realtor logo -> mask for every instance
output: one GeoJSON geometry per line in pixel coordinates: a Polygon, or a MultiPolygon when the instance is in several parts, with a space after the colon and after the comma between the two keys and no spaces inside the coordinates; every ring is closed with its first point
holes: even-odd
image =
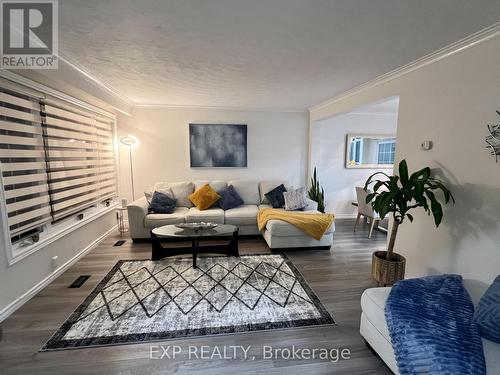
{"type": "Polygon", "coordinates": [[[0,68],[5,69],[58,69],[58,13],[57,0],[24,1],[2,0],[0,4],[0,18],[2,23],[0,43],[0,68]]]}

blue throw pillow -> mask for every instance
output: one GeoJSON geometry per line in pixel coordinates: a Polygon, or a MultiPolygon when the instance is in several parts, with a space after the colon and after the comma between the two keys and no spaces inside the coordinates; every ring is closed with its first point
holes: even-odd
{"type": "Polygon", "coordinates": [[[218,191],[220,198],[218,201],[218,205],[224,210],[226,210],[238,207],[244,204],[243,200],[232,185],[230,185],[218,191]]]}
{"type": "Polygon", "coordinates": [[[287,192],[287,191],[283,184],[281,184],[272,190],[265,194],[265,195],[271,204],[273,208],[282,208],[285,204],[283,193],[287,192]]]}
{"type": "Polygon", "coordinates": [[[177,200],[165,194],[158,191],[155,191],[151,200],[151,203],[149,207],[149,211],[153,213],[170,214],[174,212],[175,210],[177,200]]]}
{"type": "Polygon", "coordinates": [[[474,320],[478,327],[482,337],[494,342],[500,343],[500,275],[499,275],[481,298],[474,316],[474,320]]]}

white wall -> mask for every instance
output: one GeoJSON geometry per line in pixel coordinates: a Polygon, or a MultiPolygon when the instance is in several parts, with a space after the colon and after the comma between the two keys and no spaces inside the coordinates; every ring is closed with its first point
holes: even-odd
{"type": "Polygon", "coordinates": [[[312,134],[311,149],[312,165],[317,167],[318,175],[325,190],[327,212],[333,212],[337,218],[356,216],[357,210],[351,203],[356,197],[355,186],[363,186],[368,177],[379,170],[392,173],[392,170],[382,169],[345,169],[346,134],[382,134],[395,135],[397,126],[397,114],[368,114],[354,112],[340,115],[312,123],[312,134]]]}
{"type": "Polygon", "coordinates": [[[100,238],[116,225],[116,217],[114,212],[112,211],[66,235],[16,263],[8,267],[6,252],[2,247],[0,254],[0,322],[47,285],[55,277],[62,273],[69,263],[75,261],[89,250],[96,244],[96,240],[100,238]],[[52,265],[52,256],[58,256],[56,268],[52,265]]]}
{"type": "Polygon", "coordinates": [[[406,74],[354,93],[315,109],[311,113],[311,122],[353,109],[361,105],[395,95],[400,95],[398,127],[397,160],[406,158],[412,171],[429,165],[435,174],[445,179],[457,199],[457,204],[446,208],[442,225],[436,229],[431,218],[420,211],[415,215],[415,222],[402,224],[395,248],[407,257],[407,276],[416,276],[439,272],[459,273],[467,277],[490,283],[500,272],[500,167],[485,149],[486,124],[498,123],[499,118],[495,111],[499,109],[500,97],[500,38],[499,35],[406,74]],[[430,151],[420,151],[419,145],[422,140],[432,140],[435,147],[430,151]]]}
{"type": "MultiPolygon", "coordinates": [[[[133,151],[133,158],[136,198],[142,196],[144,190],[148,189],[158,181],[175,181],[205,179],[220,179],[225,180],[236,179],[247,180],[284,179],[295,185],[304,185],[306,176],[308,133],[308,117],[306,113],[296,112],[267,112],[203,109],[143,107],[136,107],[131,118],[119,118],[119,134],[123,136],[130,133],[140,138],[140,145],[133,151]],[[244,123],[248,125],[248,168],[190,168],[188,126],[189,122],[236,123],[244,123]]],[[[130,178],[128,150],[124,145],[120,147],[121,183],[123,192],[128,192],[127,197],[130,200],[130,178]]]]}

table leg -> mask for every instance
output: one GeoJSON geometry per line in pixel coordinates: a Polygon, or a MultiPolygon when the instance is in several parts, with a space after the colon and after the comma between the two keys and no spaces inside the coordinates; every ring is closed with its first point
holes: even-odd
{"type": "Polygon", "coordinates": [[[231,249],[232,254],[237,257],[239,256],[238,241],[238,234],[239,230],[236,230],[233,234],[229,245],[231,249]]]}
{"type": "Polygon", "coordinates": [[[125,233],[124,215],[122,210],[118,210],[117,212],[118,222],[118,229],[121,236],[125,233]]]}
{"type": "Polygon", "coordinates": [[[159,240],[157,236],[152,232],[151,231],[152,250],[152,255],[151,259],[153,260],[157,260],[161,258],[162,248],[159,240]]]}
{"type": "Polygon", "coordinates": [[[193,268],[197,268],[197,264],[196,263],[197,259],[197,255],[198,251],[199,241],[195,239],[195,240],[192,241],[193,259],[193,268]]]}

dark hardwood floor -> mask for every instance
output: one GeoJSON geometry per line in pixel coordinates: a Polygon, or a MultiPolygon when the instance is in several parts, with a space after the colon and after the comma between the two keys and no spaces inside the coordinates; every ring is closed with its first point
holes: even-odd
{"type": "MultiPolygon", "coordinates": [[[[391,374],[381,360],[369,351],[359,333],[360,297],[364,289],[375,285],[370,276],[371,253],[375,250],[384,248],[386,240],[385,233],[375,231],[371,240],[367,238],[368,225],[359,228],[357,233],[352,232],[354,220],[336,220],[337,228],[331,250],[302,251],[287,252],[289,256],[326,307],[333,315],[338,325],[318,327],[256,332],[222,336],[201,337],[160,342],[47,352],[37,352],[42,345],[84,299],[119,259],[144,259],[150,257],[151,245],[147,243],[133,243],[129,240],[121,247],[111,246],[121,237],[112,235],[1,324],[4,332],[0,347],[0,374],[11,374],[180,374],[303,374],[391,374]],[[279,349],[294,346],[302,348],[350,349],[350,359],[333,362],[319,359],[303,360],[262,359],[262,348],[265,344],[279,349]],[[255,360],[199,359],[189,359],[187,348],[191,346],[207,345],[212,351],[215,346],[236,345],[251,346],[250,353],[255,356],[255,360]],[[150,345],[180,345],[184,350],[174,359],[150,359],[150,345]],[[86,274],[93,275],[79,290],[66,288],[79,276],[86,274]]],[[[240,239],[240,253],[245,254],[270,252],[265,243],[261,238],[240,239]]]]}

